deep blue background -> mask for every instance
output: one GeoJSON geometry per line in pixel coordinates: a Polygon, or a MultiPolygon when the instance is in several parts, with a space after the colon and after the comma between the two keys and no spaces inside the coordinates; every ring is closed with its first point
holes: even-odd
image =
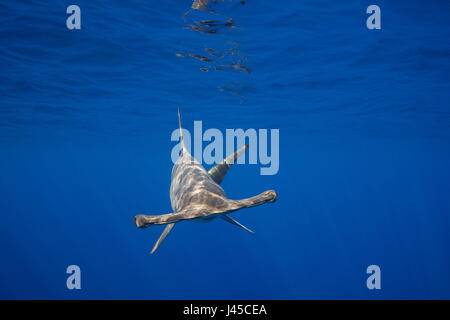
{"type": "Polygon", "coordinates": [[[257,1],[247,0],[245,5],[227,3],[216,10],[233,17],[239,28],[225,30],[220,34],[201,34],[186,28],[182,17],[192,3],[188,0],[154,1],[1,1],[0,14],[0,299],[35,298],[244,299],[359,298],[363,299],[450,298],[450,109],[450,30],[448,1],[257,1]],[[177,106],[181,109],[184,127],[192,131],[194,120],[202,120],[204,128],[280,128],[280,170],[276,176],[260,176],[258,165],[233,166],[222,185],[230,198],[250,197],[268,188],[277,190],[278,202],[238,212],[232,216],[257,232],[253,235],[219,220],[207,224],[179,223],[154,255],[148,253],[164,227],[137,229],[132,220],[137,213],[170,213],[171,133],[177,126],[177,106]],[[189,58],[177,58],[176,53],[203,52],[205,47],[227,47],[227,41],[239,42],[251,73],[201,72],[202,62],[189,58]],[[82,269],[82,291],[66,290],[66,266],[77,263],[82,269]],[[366,287],[366,268],[373,263],[382,267],[382,291],[369,291],[366,287]],[[66,29],[66,6],[77,3],[82,9],[82,30],[66,29]],[[366,7],[372,3],[381,6],[382,30],[366,29],[366,7]],[[218,89],[235,82],[239,96],[218,89]]]}

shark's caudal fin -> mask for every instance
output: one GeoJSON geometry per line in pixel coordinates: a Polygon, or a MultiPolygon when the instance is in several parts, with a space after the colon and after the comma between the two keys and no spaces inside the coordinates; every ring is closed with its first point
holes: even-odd
{"type": "MultiPolygon", "coordinates": [[[[166,225],[166,226],[150,253],[153,254],[160,245],[165,239],[172,229],[174,227],[175,223],[170,223],[166,225]]],[[[182,154],[187,151],[187,150],[184,139],[181,121],[180,111],[178,107],[179,128],[180,132],[180,139],[182,154]]]]}
{"type": "Polygon", "coordinates": [[[183,133],[181,122],[181,120],[180,111],[178,107],[179,128],[180,132],[180,138],[181,148],[182,154],[187,151],[184,138],[183,133]]]}

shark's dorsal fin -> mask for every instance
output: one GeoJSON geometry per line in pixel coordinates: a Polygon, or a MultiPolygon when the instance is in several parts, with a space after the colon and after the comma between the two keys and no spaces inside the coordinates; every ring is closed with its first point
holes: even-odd
{"type": "Polygon", "coordinates": [[[221,183],[230,167],[234,164],[237,159],[246,151],[249,145],[247,144],[234,153],[230,155],[224,159],[218,164],[209,170],[208,173],[216,184],[221,184],[221,183]]]}
{"type": "MultiPolygon", "coordinates": [[[[234,153],[225,158],[222,162],[218,164],[209,170],[208,173],[216,184],[221,184],[225,176],[229,169],[243,153],[247,150],[249,145],[247,144],[234,153]]],[[[223,220],[240,227],[254,234],[254,232],[226,214],[221,216],[220,216],[223,220]]]]}

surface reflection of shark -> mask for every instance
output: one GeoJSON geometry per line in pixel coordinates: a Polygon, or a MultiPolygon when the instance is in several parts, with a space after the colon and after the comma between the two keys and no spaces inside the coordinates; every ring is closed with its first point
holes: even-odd
{"type": "MultiPolygon", "coordinates": [[[[210,0],[194,0],[193,4],[192,4],[191,8],[195,10],[201,10],[206,11],[208,7],[210,0]]],[[[217,0],[211,0],[211,2],[215,3],[219,1],[217,0]]],[[[240,1],[241,5],[245,4],[245,1],[240,1]]],[[[227,0],[221,0],[223,2],[227,0]]]]}
{"type": "Polygon", "coordinates": [[[191,8],[197,10],[206,10],[209,2],[209,0],[194,0],[193,4],[192,4],[191,8]]]}
{"type": "Polygon", "coordinates": [[[141,228],[153,225],[167,224],[165,229],[151,251],[152,254],[163,241],[174,226],[175,223],[186,220],[207,222],[219,217],[232,224],[240,227],[250,232],[253,232],[229,216],[229,213],[245,208],[256,206],[268,202],[274,202],[278,196],[275,191],[269,190],[250,198],[239,200],[233,200],[226,198],[224,190],[219,186],[228,170],[238,157],[244,153],[248,147],[247,145],[230,155],[221,162],[207,172],[203,167],[188,151],[185,144],[182,131],[180,116],[178,112],[179,119],[180,133],[181,153],[179,158],[174,165],[172,171],[170,191],[170,196],[173,213],[158,215],[137,215],[135,218],[135,224],[141,228]]]}
{"type": "MultiPolygon", "coordinates": [[[[189,52],[175,54],[180,58],[192,58],[203,63],[198,69],[203,72],[210,72],[214,71],[223,72],[229,72],[246,74],[250,74],[251,70],[247,66],[247,57],[241,50],[239,42],[224,39],[224,41],[215,48],[206,45],[203,51],[198,51],[198,49],[187,49],[189,52]]],[[[215,35],[224,36],[229,30],[239,28],[235,23],[234,19],[224,14],[220,13],[211,6],[215,5],[220,6],[219,2],[224,2],[224,0],[220,1],[214,0],[195,0],[189,10],[185,13],[183,17],[186,28],[192,31],[207,35],[215,35]]],[[[228,91],[239,96],[242,95],[242,88],[239,88],[234,85],[222,85],[217,87],[222,91],[228,91]]],[[[244,0],[239,3],[245,4],[244,0]]],[[[233,83],[238,83],[241,81],[236,81],[233,83]]]]}

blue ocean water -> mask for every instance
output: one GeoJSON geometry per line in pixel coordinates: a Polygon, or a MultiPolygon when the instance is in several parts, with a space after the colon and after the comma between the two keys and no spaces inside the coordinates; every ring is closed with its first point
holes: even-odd
{"type": "Polygon", "coordinates": [[[189,0],[153,1],[1,1],[0,6],[0,139],[0,299],[450,299],[450,44],[449,1],[443,1],[271,1],[228,1],[211,4],[212,12],[193,11],[189,0]],[[230,169],[222,185],[230,198],[241,199],[274,188],[278,194],[277,202],[236,212],[232,216],[257,232],[253,235],[220,220],[204,223],[178,223],[155,254],[148,254],[164,227],[135,228],[133,216],[143,213],[161,214],[171,212],[169,194],[173,142],[169,137],[178,124],[177,107],[181,110],[183,126],[192,132],[194,120],[202,120],[204,128],[280,129],[279,172],[275,175],[260,175],[260,165],[237,165],[230,169]],[[66,289],[66,267],[74,264],[81,267],[82,290],[66,289]],[[66,29],[66,8],[73,3],[81,7],[81,30],[66,29]],[[381,30],[366,29],[366,8],[373,3],[381,7],[381,30]],[[367,267],[374,264],[381,267],[381,290],[366,289],[367,267]]]}

